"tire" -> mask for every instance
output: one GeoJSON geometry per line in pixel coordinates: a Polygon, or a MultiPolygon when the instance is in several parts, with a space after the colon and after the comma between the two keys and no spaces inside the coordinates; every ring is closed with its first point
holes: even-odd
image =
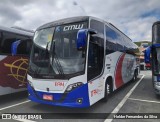
{"type": "Polygon", "coordinates": [[[108,101],[108,97],[113,91],[113,87],[111,78],[110,78],[106,81],[105,86],[105,92],[104,90],[105,94],[104,92],[104,98],[102,100],[103,102],[107,102],[108,101]]]}

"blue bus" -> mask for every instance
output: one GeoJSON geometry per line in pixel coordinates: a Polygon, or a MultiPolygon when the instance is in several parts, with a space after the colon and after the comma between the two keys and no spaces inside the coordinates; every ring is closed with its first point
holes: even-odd
{"type": "Polygon", "coordinates": [[[152,45],[148,47],[145,51],[145,63],[151,63],[152,65],[152,81],[155,93],[157,94],[155,95],[160,95],[160,21],[158,21],[154,23],[152,27],[152,45]]]}

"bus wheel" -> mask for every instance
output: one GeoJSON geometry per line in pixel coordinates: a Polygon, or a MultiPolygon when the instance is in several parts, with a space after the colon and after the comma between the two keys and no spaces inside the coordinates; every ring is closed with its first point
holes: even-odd
{"type": "Polygon", "coordinates": [[[106,80],[104,94],[104,98],[102,99],[105,103],[106,102],[108,101],[108,97],[113,91],[112,78],[109,78],[106,80]]]}

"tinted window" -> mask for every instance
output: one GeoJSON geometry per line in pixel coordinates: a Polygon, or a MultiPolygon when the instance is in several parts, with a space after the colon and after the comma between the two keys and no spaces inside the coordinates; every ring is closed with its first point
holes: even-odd
{"type": "Polygon", "coordinates": [[[153,43],[160,43],[160,24],[157,24],[153,26],[153,41],[152,39],[153,43]]]}
{"type": "Polygon", "coordinates": [[[97,33],[104,35],[104,24],[100,22],[95,20],[91,20],[90,25],[91,28],[96,30],[97,31],[99,32],[97,33]]]}
{"type": "Polygon", "coordinates": [[[2,40],[2,32],[0,32],[0,52],[1,54],[2,46],[1,47],[2,40]]]}
{"type": "Polygon", "coordinates": [[[91,26],[90,26],[91,28],[96,30],[99,33],[91,35],[90,40],[89,46],[88,61],[88,81],[100,75],[102,71],[103,67],[104,55],[104,24],[100,22],[95,20],[91,20],[91,26]]]}
{"type": "Polygon", "coordinates": [[[16,41],[16,37],[15,34],[10,33],[6,32],[3,32],[3,38],[1,42],[1,52],[7,54],[11,54],[11,46],[14,41],[16,41]]]}
{"type": "Polygon", "coordinates": [[[20,54],[29,56],[32,45],[32,39],[26,39],[22,41],[19,45],[17,49],[17,54],[20,54]]]}
{"type": "Polygon", "coordinates": [[[23,40],[23,42],[19,45],[17,50],[17,54],[24,54],[28,55],[29,53],[30,48],[31,50],[31,46],[32,40],[27,37],[19,35],[12,33],[6,32],[2,32],[2,37],[0,41],[0,53],[5,54],[11,54],[11,49],[12,43],[19,40],[23,40]],[[25,40],[27,41],[24,41],[25,40]]]}
{"type": "Polygon", "coordinates": [[[152,55],[153,55],[152,59],[153,57],[153,68],[154,66],[153,71],[154,69],[153,73],[156,74],[160,74],[160,48],[153,48],[152,55]]]}
{"type": "Polygon", "coordinates": [[[99,46],[99,45],[93,42],[96,41],[96,38],[92,37],[91,36],[91,41],[89,45],[88,61],[88,81],[96,77],[101,74],[103,68],[104,52],[104,47],[99,46]]]}
{"type": "Polygon", "coordinates": [[[106,32],[106,54],[108,54],[115,51],[123,51],[124,49],[123,37],[116,31],[113,29],[107,26],[105,26],[106,32]]]}

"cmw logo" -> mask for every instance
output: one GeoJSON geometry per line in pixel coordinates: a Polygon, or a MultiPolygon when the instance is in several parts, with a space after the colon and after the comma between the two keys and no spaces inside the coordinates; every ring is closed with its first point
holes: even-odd
{"type": "Polygon", "coordinates": [[[79,29],[82,29],[84,25],[82,24],[76,24],[78,25],[73,25],[65,26],[63,29],[63,31],[67,31],[79,29]]]}

